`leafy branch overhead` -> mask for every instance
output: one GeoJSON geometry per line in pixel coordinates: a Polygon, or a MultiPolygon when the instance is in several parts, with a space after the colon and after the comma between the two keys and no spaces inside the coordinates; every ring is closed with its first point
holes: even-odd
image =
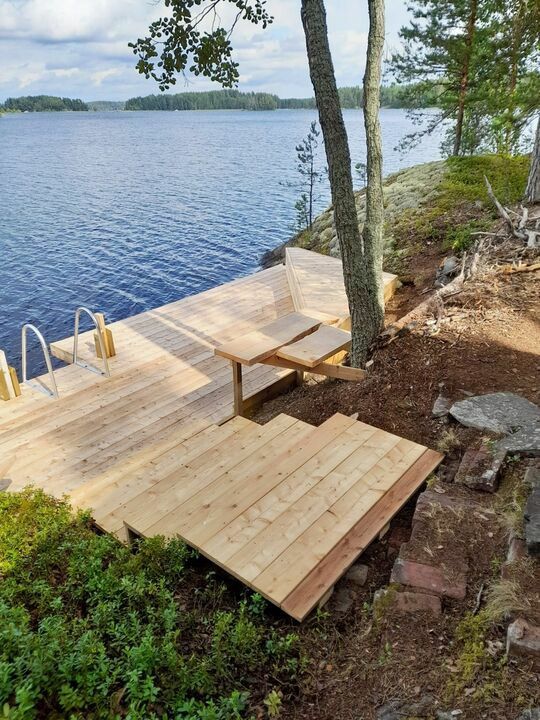
{"type": "Polygon", "coordinates": [[[226,27],[217,11],[223,0],[164,0],[165,7],[170,9],[170,14],[151,23],[148,36],[128,45],[139,58],[136,67],[140,73],[157,81],[161,90],[166,90],[176,83],[176,75],[188,71],[196,76],[201,75],[226,87],[235,87],[239,79],[238,65],[232,57],[231,35],[239,20],[243,20],[266,28],[274,19],[266,10],[266,0],[226,0],[228,7],[232,7],[234,15],[226,27]]]}

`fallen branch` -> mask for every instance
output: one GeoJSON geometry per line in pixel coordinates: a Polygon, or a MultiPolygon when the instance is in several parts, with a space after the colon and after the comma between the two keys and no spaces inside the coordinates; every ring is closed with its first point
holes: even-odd
{"type": "Polygon", "coordinates": [[[499,268],[499,272],[505,274],[509,274],[519,272],[532,272],[540,270],[540,262],[532,264],[526,265],[524,264],[516,266],[514,265],[504,265],[499,268]]]}
{"type": "MultiPolygon", "coordinates": [[[[520,229],[523,218],[522,216],[518,227],[516,227],[510,216],[509,211],[500,202],[495,195],[487,176],[484,175],[484,179],[488,195],[496,208],[500,216],[505,222],[512,235],[518,239],[525,242],[529,240],[528,234],[523,230],[520,229]]],[[[514,212],[517,216],[518,214],[514,212]]]]}

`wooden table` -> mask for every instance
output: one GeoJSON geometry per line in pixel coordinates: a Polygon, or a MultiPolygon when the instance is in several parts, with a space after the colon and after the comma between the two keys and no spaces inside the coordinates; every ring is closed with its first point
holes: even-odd
{"type": "Polygon", "coordinates": [[[305,371],[337,378],[351,380],[361,380],[365,375],[365,371],[325,362],[339,353],[350,348],[351,340],[350,333],[332,325],[323,325],[323,319],[301,312],[292,312],[261,328],[221,345],[215,349],[215,354],[230,360],[232,364],[233,379],[234,409],[236,415],[243,415],[242,365],[250,366],[259,363],[296,370],[302,378],[305,371]]]}

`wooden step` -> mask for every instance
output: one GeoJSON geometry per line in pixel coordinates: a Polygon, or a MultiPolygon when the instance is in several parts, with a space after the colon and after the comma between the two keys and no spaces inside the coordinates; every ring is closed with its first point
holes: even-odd
{"type": "Polygon", "coordinates": [[[118,513],[133,532],[143,535],[148,534],[148,528],[160,525],[160,530],[151,529],[150,534],[160,534],[165,532],[165,527],[171,518],[171,513],[176,513],[178,507],[195,496],[200,497],[203,491],[205,497],[209,497],[211,492],[209,488],[216,478],[232,472],[236,474],[244,461],[252,462],[258,453],[264,453],[272,443],[282,443],[284,434],[294,434],[293,426],[311,428],[285,415],[281,415],[262,427],[254,423],[237,434],[235,438],[206,452],[188,463],[183,464],[153,487],[149,492],[140,495],[129,503],[124,512],[118,513]]]}
{"type": "MultiPolygon", "coordinates": [[[[211,452],[222,456],[228,446],[233,446],[248,433],[260,426],[244,418],[237,417],[222,426],[210,425],[205,430],[190,438],[154,459],[142,463],[135,469],[121,476],[102,493],[95,493],[92,505],[94,518],[97,524],[107,531],[115,533],[122,527],[128,514],[131,501],[163,482],[164,479],[176,474],[182,468],[188,467],[211,452]]],[[[150,498],[154,495],[150,493],[146,496],[150,498]]]]}

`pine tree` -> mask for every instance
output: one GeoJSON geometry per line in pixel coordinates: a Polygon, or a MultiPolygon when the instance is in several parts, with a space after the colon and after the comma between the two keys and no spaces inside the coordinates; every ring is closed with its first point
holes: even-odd
{"type": "MultiPolygon", "coordinates": [[[[453,155],[462,154],[462,141],[470,97],[475,88],[476,72],[479,63],[478,50],[479,26],[485,0],[412,0],[408,8],[413,16],[409,26],[402,27],[399,33],[404,45],[402,51],[394,54],[392,58],[392,68],[398,83],[411,83],[415,85],[411,101],[414,107],[415,95],[436,83],[439,90],[437,101],[441,111],[431,122],[425,132],[430,132],[444,121],[452,120],[449,136],[453,155]]],[[[424,132],[419,132],[410,136],[411,141],[417,140],[424,132]]]]}
{"type": "Polygon", "coordinates": [[[438,90],[437,104],[442,111],[431,117],[425,129],[408,136],[405,144],[416,141],[424,134],[433,130],[444,121],[449,123],[445,148],[452,155],[462,155],[487,150],[515,152],[519,149],[522,132],[538,105],[540,93],[540,76],[538,72],[540,25],[540,2],[534,0],[412,0],[409,6],[412,17],[411,23],[399,31],[405,47],[392,58],[393,71],[399,83],[416,83],[405,91],[413,108],[421,91],[436,82],[438,90]]]}
{"type": "Polygon", "coordinates": [[[297,212],[297,230],[311,229],[314,217],[314,204],[320,198],[317,194],[317,185],[322,182],[323,176],[318,167],[317,161],[320,133],[316,121],[312,121],[308,135],[296,146],[297,160],[297,170],[300,176],[300,185],[301,195],[294,205],[297,212]]]}

